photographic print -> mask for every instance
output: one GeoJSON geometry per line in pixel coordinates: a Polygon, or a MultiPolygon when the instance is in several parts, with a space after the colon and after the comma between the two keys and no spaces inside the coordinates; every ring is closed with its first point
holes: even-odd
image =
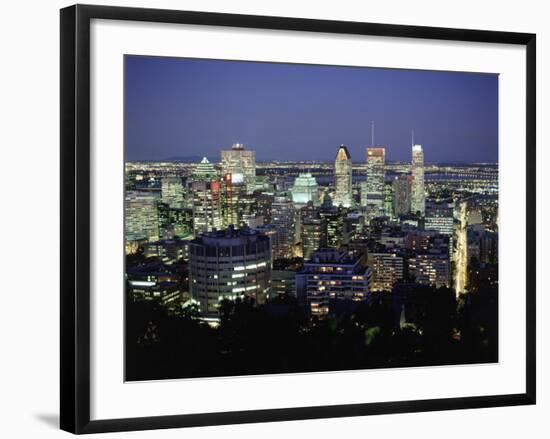
{"type": "Polygon", "coordinates": [[[498,112],[498,74],[124,55],[124,213],[125,303],[125,376],[127,381],[342,371],[368,369],[490,363],[498,362],[498,229],[499,225],[498,112]]]}

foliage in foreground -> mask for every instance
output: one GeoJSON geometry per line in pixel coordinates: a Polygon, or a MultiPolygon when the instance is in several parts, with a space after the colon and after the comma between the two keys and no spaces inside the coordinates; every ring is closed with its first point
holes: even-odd
{"type": "Polygon", "coordinates": [[[497,319],[497,291],[463,295],[458,302],[449,299],[450,292],[433,289],[429,301],[416,312],[414,324],[400,325],[399,316],[390,301],[381,301],[371,305],[361,304],[351,312],[339,317],[330,317],[312,324],[293,297],[281,297],[256,308],[250,300],[225,301],[221,305],[221,323],[216,329],[199,320],[197,310],[190,307],[173,314],[153,302],[128,302],[126,316],[126,379],[132,380],[306,372],[493,362],[498,360],[497,319]]]}

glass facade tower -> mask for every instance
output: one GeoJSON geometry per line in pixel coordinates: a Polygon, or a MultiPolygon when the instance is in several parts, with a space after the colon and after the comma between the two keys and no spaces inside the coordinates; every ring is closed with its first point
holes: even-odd
{"type": "Polygon", "coordinates": [[[412,185],[411,210],[413,214],[419,213],[423,216],[425,213],[425,199],[424,176],[424,153],[421,145],[415,144],[412,148],[412,154],[411,173],[413,178],[412,185]]]}

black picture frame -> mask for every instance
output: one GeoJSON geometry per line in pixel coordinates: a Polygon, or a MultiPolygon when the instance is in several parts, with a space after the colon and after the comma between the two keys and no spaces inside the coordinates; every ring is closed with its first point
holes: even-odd
{"type": "Polygon", "coordinates": [[[77,434],[182,427],[311,419],[329,417],[340,417],[536,404],[536,333],[535,310],[536,254],[535,202],[536,198],[536,34],[412,26],[214,13],[102,6],[74,5],[61,10],[60,28],[61,150],[61,269],[60,422],[61,429],[77,434]],[[515,394],[390,402],[194,414],[118,419],[90,420],[90,55],[90,23],[92,19],[122,20],[315,32],[510,44],[526,46],[526,144],[527,150],[526,247],[526,392],[515,394]]]}

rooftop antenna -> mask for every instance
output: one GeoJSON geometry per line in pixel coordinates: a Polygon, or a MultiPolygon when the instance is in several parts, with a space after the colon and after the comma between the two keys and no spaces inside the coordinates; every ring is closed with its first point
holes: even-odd
{"type": "Polygon", "coordinates": [[[411,132],[411,137],[412,145],[413,147],[415,143],[414,142],[414,129],[412,129],[411,132]]]}
{"type": "Polygon", "coordinates": [[[371,145],[374,146],[374,132],[375,128],[374,121],[371,121],[371,145]]]}

